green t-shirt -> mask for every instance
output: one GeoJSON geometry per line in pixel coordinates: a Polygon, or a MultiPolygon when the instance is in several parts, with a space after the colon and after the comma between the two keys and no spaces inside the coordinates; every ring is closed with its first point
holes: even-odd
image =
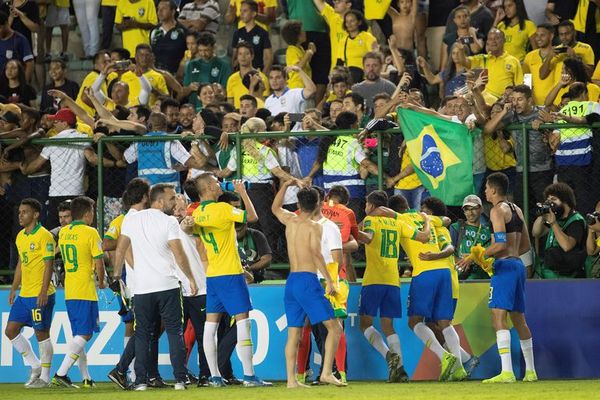
{"type": "Polygon", "coordinates": [[[325,21],[314,4],[313,0],[288,0],[288,9],[289,19],[302,21],[304,31],[327,32],[327,26],[325,21]]]}
{"type": "MultiPolygon", "coordinates": [[[[368,186],[372,185],[373,186],[378,186],[378,176],[376,175],[369,174],[365,180],[365,184],[368,186]]],[[[382,152],[382,166],[384,172],[388,163],[389,153],[387,149],[384,148],[382,152]]],[[[370,161],[377,165],[377,148],[374,148],[369,156],[370,161]]],[[[385,179],[384,181],[384,190],[385,188],[385,179]]]]}
{"type": "Polygon", "coordinates": [[[223,150],[222,151],[217,142],[212,147],[215,153],[218,165],[219,168],[222,169],[226,168],[228,163],[231,156],[231,152],[235,150],[235,149],[234,145],[230,144],[229,145],[227,149],[223,150]]]}
{"type": "MultiPolygon", "coordinates": [[[[190,61],[187,66],[185,71],[183,83],[185,87],[194,82],[201,83],[219,83],[226,89],[228,79],[232,71],[229,63],[217,57],[213,57],[210,61],[207,62],[201,59],[195,59],[190,61]]],[[[195,106],[197,111],[201,108],[201,104],[196,92],[189,95],[188,101],[195,106]]]]}
{"type": "MultiPolygon", "coordinates": [[[[458,243],[453,243],[455,246],[455,255],[459,259],[466,255],[470,254],[471,248],[477,244],[479,244],[485,247],[489,246],[491,242],[491,231],[489,226],[483,224],[478,227],[466,224],[464,221],[452,223],[451,227],[453,242],[458,241],[458,243]]],[[[465,274],[460,276],[461,279],[489,279],[489,275],[478,265],[473,265],[471,269],[465,274]]]]}

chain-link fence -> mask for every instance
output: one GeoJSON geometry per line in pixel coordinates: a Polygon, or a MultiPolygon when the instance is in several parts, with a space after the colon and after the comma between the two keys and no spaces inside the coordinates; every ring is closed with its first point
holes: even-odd
{"type": "MultiPolygon", "coordinates": [[[[321,131],[282,133],[230,134],[229,143],[225,144],[211,137],[182,137],[174,135],[106,136],[94,143],[90,138],[56,138],[35,140],[26,146],[6,152],[1,175],[3,188],[0,198],[0,221],[2,225],[0,245],[0,269],[12,270],[17,262],[13,241],[20,228],[16,212],[20,199],[34,196],[46,206],[41,220],[50,229],[59,226],[59,205],[64,201],[83,194],[97,200],[97,228],[104,233],[110,221],[122,212],[121,196],[127,182],[137,176],[146,177],[151,183],[168,182],[177,184],[181,192],[186,180],[206,171],[214,171],[224,180],[239,178],[251,182],[248,192],[259,215],[259,221],[251,227],[263,232],[272,254],[271,277],[286,276],[276,272],[286,270],[287,256],[284,229],[271,213],[271,207],[280,179],[297,178],[323,188],[331,194],[323,212],[342,226],[351,210],[358,222],[364,217],[365,196],[373,190],[385,190],[389,196],[400,194],[407,200],[409,209],[417,209],[430,194],[416,170],[423,168],[427,161],[423,156],[412,154],[400,129],[358,136],[359,131],[321,131]],[[40,164],[38,158],[40,154],[50,162],[40,164]]],[[[536,203],[544,201],[543,189],[555,179],[566,182],[574,188],[579,210],[589,212],[593,210],[597,199],[598,166],[592,126],[559,124],[544,125],[536,131],[528,124],[513,124],[500,131],[485,134],[477,130],[471,131],[473,184],[464,194],[477,193],[485,204],[485,177],[496,170],[506,173],[510,180],[511,194],[515,202],[522,207],[528,224],[536,203]],[[590,143],[584,147],[572,147],[582,138],[590,143]]],[[[241,237],[239,241],[249,246],[250,262],[262,252],[255,240],[241,237]]],[[[284,202],[286,209],[295,210],[297,187],[288,188],[284,202]]],[[[461,203],[448,206],[448,215],[455,219],[465,219],[461,203]]],[[[359,271],[364,262],[364,257],[360,251],[352,256],[359,271]]],[[[464,186],[464,182],[445,182],[454,186],[464,186]]],[[[13,142],[3,141],[3,148],[13,142]]]]}

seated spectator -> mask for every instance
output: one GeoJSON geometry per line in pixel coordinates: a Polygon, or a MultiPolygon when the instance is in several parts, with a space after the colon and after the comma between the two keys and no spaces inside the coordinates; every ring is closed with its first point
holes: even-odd
{"type": "Polygon", "coordinates": [[[575,210],[575,196],[571,188],[566,183],[555,183],[547,187],[544,191],[545,203],[538,205],[539,215],[533,224],[532,235],[535,239],[540,253],[542,246],[539,242],[542,238],[547,237],[543,246],[543,258],[536,269],[541,278],[546,279],[571,278],[579,278],[584,277],[584,264],[586,256],[585,232],[586,224],[583,216],[575,210]]]}
{"type": "Polygon", "coordinates": [[[479,54],[483,50],[485,34],[479,31],[471,25],[471,15],[469,9],[465,6],[459,6],[453,10],[454,15],[453,20],[457,27],[457,30],[451,30],[444,35],[440,57],[439,71],[443,71],[447,66],[449,55],[451,57],[455,42],[460,42],[466,45],[465,49],[469,55],[479,54]]]}
{"type": "Polygon", "coordinates": [[[188,30],[192,32],[207,32],[215,36],[219,28],[219,20],[221,15],[218,1],[213,0],[195,0],[184,5],[180,12],[178,21],[188,30]]]}
{"type": "MultiPolygon", "coordinates": [[[[270,25],[276,21],[276,16],[278,4],[278,0],[257,0],[258,10],[256,17],[256,21],[257,25],[269,32],[270,28],[270,25]]],[[[238,29],[244,27],[244,22],[241,18],[241,5],[244,0],[230,0],[228,9],[224,17],[224,22],[227,24],[234,24],[237,18],[239,18],[237,25],[238,29]]]]}
{"type": "Polygon", "coordinates": [[[577,82],[584,83],[586,86],[589,100],[596,102],[600,99],[600,87],[597,85],[591,82],[589,75],[584,64],[580,60],[568,58],[563,62],[561,77],[547,95],[545,101],[545,106],[558,105],[562,99],[562,95],[570,90],[571,85],[577,82]]]}
{"type": "Polygon", "coordinates": [[[158,23],[158,19],[154,0],[118,0],[115,18],[116,27],[122,32],[122,37],[123,47],[128,50],[130,54],[134,54],[138,45],[150,43],[149,36],[150,32],[158,23]]]}
{"type": "Polygon", "coordinates": [[[498,29],[504,33],[506,41],[505,48],[506,52],[515,57],[522,62],[527,52],[527,48],[535,49],[538,47],[534,35],[536,31],[536,26],[528,17],[523,0],[503,0],[503,7],[498,10],[494,24],[498,29]]]}
{"type": "Polygon", "coordinates": [[[176,3],[172,0],[159,0],[157,8],[158,17],[160,24],[150,32],[150,41],[155,59],[156,66],[157,68],[166,70],[175,75],[186,50],[186,30],[175,18],[177,7],[176,3]]]}
{"type": "Polygon", "coordinates": [[[12,59],[23,63],[25,72],[25,79],[22,83],[30,82],[33,75],[33,62],[34,58],[31,47],[26,37],[20,33],[13,30],[10,25],[9,16],[1,10],[0,12],[0,69],[4,70],[8,61],[12,59]]]}
{"type": "Polygon", "coordinates": [[[396,89],[396,85],[386,79],[381,78],[381,72],[383,65],[383,57],[381,53],[377,52],[369,52],[364,55],[363,60],[364,79],[359,83],[354,84],[351,89],[353,93],[356,93],[362,96],[366,101],[367,113],[372,114],[374,103],[374,96],[381,93],[392,95],[396,89]]]}
{"type": "Polygon", "coordinates": [[[349,10],[344,16],[344,20],[343,27],[347,34],[343,46],[337,49],[337,63],[343,65],[349,69],[353,84],[362,81],[364,72],[363,69],[363,56],[370,51],[374,51],[378,50],[378,46],[377,39],[368,30],[368,26],[363,14],[359,11],[355,10],[349,10]]]}
{"type": "Polygon", "coordinates": [[[293,113],[303,113],[306,107],[306,101],[311,98],[316,92],[316,85],[306,73],[297,66],[293,65],[285,68],[278,66],[274,66],[269,73],[269,82],[272,92],[265,101],[265,107],[270,111],[272,115],[276,115],[282,112],[293,113]],[[287,73],[297,73],[303,82],[303,88],[289,88],[286,83],[287,73]]]}
{"type": "Polygon", "coordinates": [[[35,90],[32,86],[28,84],[25,75],[25,71],[23,65],[17,60],[12,59],[8,61],[4,66],[3,73],[0,77],[0,95],[5,97],[9,103],[21,103],[31,107],[35,104],[37,95],[35,90]]]}
{"type": "MultiPolygon", "coordinates": [[[[306,32],[303,30],[301,21],[288,21],[283,27],[281,31],[281,36],[288,45],[286,51],[286,66],[295,66],[302,70],[310,78],[312,78],[312,71],[310,66],[310,62],[317,50],[315,44],[311,42],[307,44],[306,51],[302,46],[306,41],[306,32]]],[[[287,85],[291,89],[305,87],[303,80],[298,73],[292,71],[288,74],[287,85]]]]}
{"type": "Polygon", "coordinates": [[[529,52],[525,57],[523,64],[523,73],[532,75],[531,86],[535,105],[540,106],[544,105],[546,95],[551,91],[555,84],[560,78],[558,74],[562,71],[558,68],[559,64],[555,56],[555,49],[553,48],[554,28],[548,24],[542,24],[537,27],[535,38],[538,48],[529,52]]]}
{"type": "Polygon", "coordinates": [[[240,22],[243,22],[243,26],[239,28],[234,32],[231,45],[234,50],[232,55],[233,67],[236,67],[236,58],[237,45],[241,42],[249,43],[253,46],[255,55],[253,61],[253,67],[267,74],[271,67],[273,62],[273,53],[268,31],[257,24],[256,18],[258,14],[258,4],[252,0],[242,0],[240,7],[240,22]]]}
{"type": "Polygon", "coordinates": [[[51,80],[49,84],[45,85],[42,91],[40,109],[45,110],[51,108],[58,110],[59,105],[55,103],[54,98],[48,95],[48,90],[54,89],[62,91],[72,98],[76,98],[79,91],[79,85],[75,82],[66,78],[67,67],[65,62],[61,60],[52,60],[49,65],[48,74],[51,80]]]}
{"type": "Polygon", "coordinates": [[[263,90],[262,93],[258,93],[259,96],[267,96],[269,93],[269,83],[267,78],[262,72],[255,70],[252,66],[254,55],[253,46],[245,42],[240,42],[237,47],[237,60],[239,68],[239,71],[232,74],[227,80],[226,88],[227,100],[237,108],[239,108],[241,95],[251,94],[248,86],[243,83],[244,79],[250,79],[245,77],[250,73],[254,71],[258,72],[255,78],[251,80],[251,86],[255,86],[262,81],[263,90]]]}
{"type": "Polygon", "coordinates": [[[461,92],[466,85],[466,68],[459,63],[459,54],[462,50],[455,44],[453,44],[450,51],[450,56],[444,66],[437,75],[433,74],[427,61],[422,57],[417,57],[417,63],[421,70],[425,78],[430,85],[440,85],[439,95],[442,98],[449,96],[455,96],[457,91],[461,92]]]}
{"type": "Polygon", "coordinates": [[[475,195],[469,195],[464,198],[462,206],[462,210],[466,220],[460,220],[452,224],[449,229],[457,260],[463,260],[458,269],[460,280],[485,279],[489,279],[489,275],[478,265],[470,261],[465,261],[466,257],[470,255],[471,248],[477,244],[487,248],[491,243],[491,230],[489,224],[482,215],[483,207],[481,199],[475,195]]]}

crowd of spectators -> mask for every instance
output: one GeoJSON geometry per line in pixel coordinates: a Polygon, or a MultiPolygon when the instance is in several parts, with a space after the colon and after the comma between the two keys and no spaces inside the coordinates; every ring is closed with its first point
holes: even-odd
{"type": "MultiPolygon", "coordinates": [[[[534,223],[533,236],[550,237],[544,259],[558,260],[552,251],[577,249],[581,254],[572,270],[539,274],[544,277],[559,275],[580,276],[586,251],[584,217],[571,224],[570,212],[592,213],[598,195],[600,148],[588,124],[599,120],[600,68],[599,12],[596,0],[549,0],[535,24],[528,16],[528,10],[540,6],[536,0],[405,0],[393,1],[331,0],[199,0],[178,2],[173,0],[72,0],[84,56],[93,65],[81,83],[68,79],[70,21],[68,0],[58,0],[47,6],[24,0],[13,0],[0,7],[0,139],[17,139],[3,144],[0,168],[0,219],[6,228],[1,232],[0,265],[14,267],[17,258],[12,246],[18,227],[15,211],[21,199],[34,196],[45,205],[40,220],[50,229],[59,225],[59,204],[82,194],[98,197],[96,165],[103,164],[104,227],[122,211],[121,198],[126,182],[139,175],[151,183],[170,182],[182,191],[186,180],[209,170],[223,180],[234,177],[239,165],[260,219],[257,226],[238,231],[238,240],[246,245],[257,227],[267,240],[258,240],[248,263],[286,260],[283,229],[269,210],[278,182],[297,179],[329,189],[342,184],[348,191],[347,206],[362,220],[365,194],[377,188],[379,173],[389,194],[402,194],[414,210],[429,196],[414,170],[402,134],[383,136],[383,169],[378,169],[375,149],[365,129],[373,118],[395,119],[396,106],[434,114],[467,126],[473,134],[474,200],[464,204],[466,221],[453,227],[456,238],[468,237],[484,209],[482,184],[489,173],[500,171],[509,176],[513,199],[521,206],[525,190],[531,203],[524,206],[532,212],[550,197],[566,206],[556,220],[569,220],[576,241],[572,246],[534,223]],[[199,137],[180,141],[107,142],[102,159],[88,138],[140,135],[157,138],[168,134],[199,137]],[[280,139],[244,139],[239,161],[230,133],[283,132],[280,139]],[[362,129],[360,136],[295,136],[293,132],[362,129]],[[51,54],[52,28],[59,26],[61,33],[61,52],[51,54]],[[63,139],[46,146],[30,144],[33,138],[63,139]],[[545,129],[542,123],[566,123],[586,126],[545,129]],[[531,123],[526,135],[515,124],[531,123]],[[218,49],[227,49],[227,57],[217,56],[218,49]],[[527,189],[522,186],[524,173],[529,176],[527,189]],[[114,27],[122,40],[113,40],[114,27]]],[[[289,187],[284,204],[294,210],[297,188],[289,187]]],[[[587,252],[598,253],[590,239],[587,252]]]]}

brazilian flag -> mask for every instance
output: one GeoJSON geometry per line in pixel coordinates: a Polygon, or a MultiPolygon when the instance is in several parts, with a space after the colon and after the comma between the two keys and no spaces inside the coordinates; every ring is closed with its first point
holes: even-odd
{"type": "Polygon", "coordinates": [[[466,126],[412,110],[398,108],[398,118],[406,143],[408,153],[417,174],[423,184],[432,196],[439,198],[449,206],[461,206],[465,196],[473,193],[473,172],[472,168],[473,156],[473,146],[471,134],[466,126]]]}

